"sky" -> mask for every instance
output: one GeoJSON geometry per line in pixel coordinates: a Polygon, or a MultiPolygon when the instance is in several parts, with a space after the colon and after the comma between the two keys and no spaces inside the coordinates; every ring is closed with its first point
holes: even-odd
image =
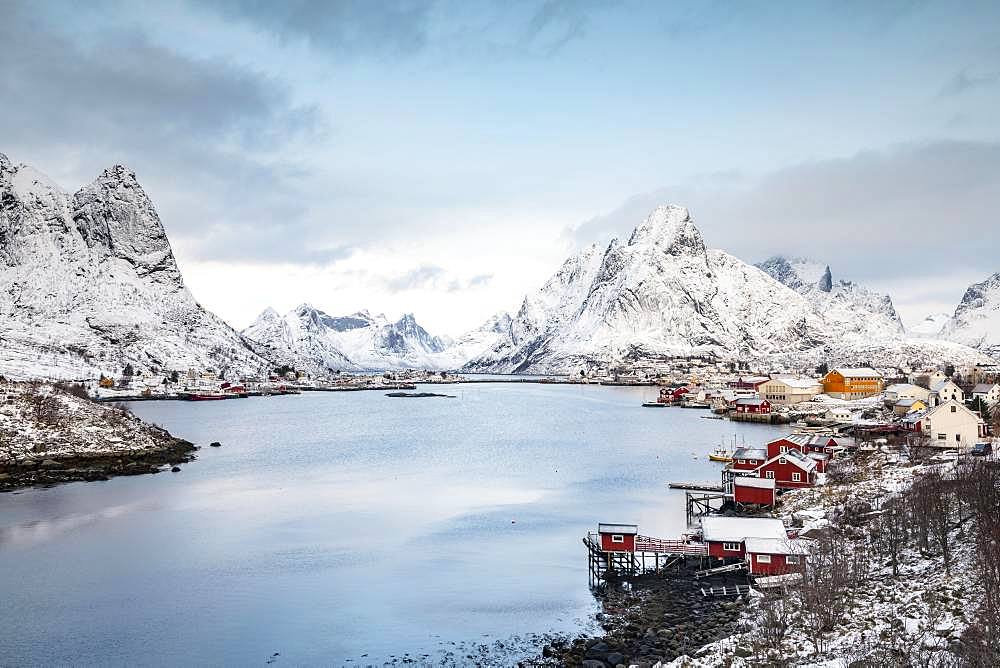
{"type": "Polygon", "coordinates": [[[779,253],[829,263],[834,275],[890,293],[905,323],[914,324],[929,313],[952,311],[968,285],[1000,270],[1000,2],[842,1],[797,2],[407,1],[324,0],[167,2],[95,0],[89,3],[0,1],[0,152],[38,168],[72,192],[117,162],[132,168],[158,208],[186,281],[201,303],[241,329],[268,305],[284,312],[305,301],[336,315],[364,309],[394,318],[410,311],[432,333],[458,335],[499,311],[517,309],[524,294],[540,286],[576,248],[628,234],[657,203],[686,205],[709,244],[753,263],[779,253]]]}

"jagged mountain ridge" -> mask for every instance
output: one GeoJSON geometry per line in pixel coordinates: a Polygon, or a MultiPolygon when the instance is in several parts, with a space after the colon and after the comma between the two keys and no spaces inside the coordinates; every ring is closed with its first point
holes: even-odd
{"type": "Polygon", "coordinates": [[[137,371],[197,368],[242,375],[265,373],[271,362],[255,352],[239,334],[196,302],[184,283],[159,216],[132,171],[120,165],[107,169],[94,181],[70,196],[44,175],[28,165],[16,165],[0,153],[0,372],[12,378],[43,377],[87,377],[103,373],[119,375],[127,363],[137,371]]]}
{"type": "Polygon", "coordinates": [[[614,364],[644,356],[713,355],[723,359],[741,359],[795,366],[810,366],[826,360],[865,359],[888,366],[939,359],[970,361],[983,358],[973,350],[945,342],[908,339],[890,298],[848,281],[834,281],[829,267],[805,261],[774,258],[758,266],[749,265],[722,251],[707,249],[686,208],[661,205],[637,228],[625,244],[615,238],[603,251],[593,245],[568,259],[550,280],[536,292],[527,296],[512,321],[510,338],[465,364],[465,370],[500,372],[564,372],[587,367],[614,364]]]}
{"type": "Polygon", "coordinates": [[[971,285],[964,294],[953,315],[944,325],[941,331],[941,336],[949,340],[975,348],[994,357],[1000,358],[1000,271],[979,283],[971,285]]]}
{"type": "Polygon", "coordinates": [[[418,324],[412,314],[406,314],[393,323],[383,315],[372,315],[367,311],[361,311],[345,316],[332,316],[308,304],[302,304],[283,316],[269,307],[242,333],[245,337],[274,351],[276,356],[295,368],[321,374],[343,371],[381,370],[414,368],[440,370],[457,368],[464,360],[456,359],[453,353],[460,350],[452,342],[430,334],[418,324]]]}

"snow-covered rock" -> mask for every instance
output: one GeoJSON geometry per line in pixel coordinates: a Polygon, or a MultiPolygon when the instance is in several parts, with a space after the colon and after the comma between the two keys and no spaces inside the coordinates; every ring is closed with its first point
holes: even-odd
{"type": "Polygon", "coordinates": [[[100,373],[119,375],[126,364],[131,364],[137,372],[156,368],[161,370],[210,369],[234,375],[254,375],[265,372],[271,364],[248,347],[238,333],[197,303],[184,284],[159,216],[131,170],[119,165],[106,170],[93,182],[71,196],[37,170],[25,165],[15,165],[0,153],[0,374],[13,378],[38,377],[72,378],[93,377],[100,373]]]}
{"type": "Polygon", "coordinates": [[[979,283],[973,284],[968,288],[950,320],[945,324],[941,332],[943,338],[975,348],[994,357],[1000,357],[1000,271],[979,283]]]}
{"type": "Polygon", "coordinates": [[[939,336],[942,330],[952,316],[947,313],[938,313],[929,315],[912,327],[907,328],[907,332],[910,336],[935,338],[939,336]]]}
{"type": "MultiPolygon", "coordinates": [[[[302,304],[283,316],[268,307],[253,324],[242,332],[245,337],[266,347],[273,356],[298,369],[324,374],[340,371],[415,369],[441,370],[458,368],[464,359],[456,359],[450,351],[460,349],[446,340],[431,335],[417,323],[412,314],[407,314],[393,323],[383,315],[372,315],[365,310],[346,316],[332,316],[308,304],[302,304]]],[[[461,349],[469,349],[471,342],[461,349]]]]}
{"type": "Polygon", "coordinates": [[[775,258],[754,267],[720,250],[709,250],[686,208],[662,206],[653,211],[624,244],[615,238],[603,251],[595,244],[568,259],[552,278],[536,292],[525,297],[511,324],[510,337],[498,340],[496,346],[466,363],[465,370],[501,372],[566,372],[589,366],[621,363],[641,357],[711,355],[718,357],[807,367],[825,361],[868,360],[880,367],[945,360],[964,363],[984,359],[982,355],[964,346],[943,342],[908,339],[890,298],[848,281],[834,281],[829,267],[809,261],[775,258]]]}

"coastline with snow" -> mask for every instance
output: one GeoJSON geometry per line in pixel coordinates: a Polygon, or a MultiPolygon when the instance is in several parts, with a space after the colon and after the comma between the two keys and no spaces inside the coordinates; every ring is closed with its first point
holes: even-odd
{"type": "Polygon", "coordinates": [[[114,476],[153,473],[193,460],[196,448],[191,442],[174,437],[162,428],[148,424],[122,407],[96,403],[52,384],[0,382],[0,492],[33,486],[67,482],[105,480],[114,476]]]}

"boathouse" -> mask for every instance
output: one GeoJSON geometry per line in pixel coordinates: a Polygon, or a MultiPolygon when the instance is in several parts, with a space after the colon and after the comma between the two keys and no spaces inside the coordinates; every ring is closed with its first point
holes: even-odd
{"type": "Polygon", "coordinates": [[[755,471],[759,478],[774,479],[779,489],[811,487],[816,484],[818,466],[816,460],[796,450],[790,450],[769,459],[755,471]]]}
{"type": "Polygon", "coordinates": [[[701,518],[702,539],[707,544],[709,556],[724,559],[745,557],[745,541],[749,538],[787,540],[787,533],[781,519],[763,518],[731,517],[710,516],[701,518]]]}
{"type": "Polygon", "coordinates": [[[768,454],[767,450],[759,448],[750,448],[742,447],[735,450],[732,457],[732,468],[736,470],[749,471],[753,471],[768,460],[768,454]]]}
{"type": "Polygon", "coordinates": [[[638,532],[638,525],[626,524],[607,524],[601,523],[597,526],[601,545],[601,549],[605,552],[635,552],[635,538],[638,532]]]}
{"type": "Polygon", "coordinates": [[[745,476],[735,476],[733,480],[733,501],[738,506],[754,506],[771,507],[775,505],[777,496],[777,487],[774,479],[770,479],[745,476]]]}
{"type": "Polygon", "coordinates": [[[745,549],[748,568],[750,574],[763,576],[778,575],[803,571],[808,550],[801,540],[785,538],[778,539],[772,538],[746,538],[745,543],[745,549]]]}
{"type": "Polygon", "coordinates": [[[748,414],[763,415],[770,414],[772,409],[771,402],[766,399],[754,398],[741,398],[736,400],[735,405],[736,414],[748,414]]]}

